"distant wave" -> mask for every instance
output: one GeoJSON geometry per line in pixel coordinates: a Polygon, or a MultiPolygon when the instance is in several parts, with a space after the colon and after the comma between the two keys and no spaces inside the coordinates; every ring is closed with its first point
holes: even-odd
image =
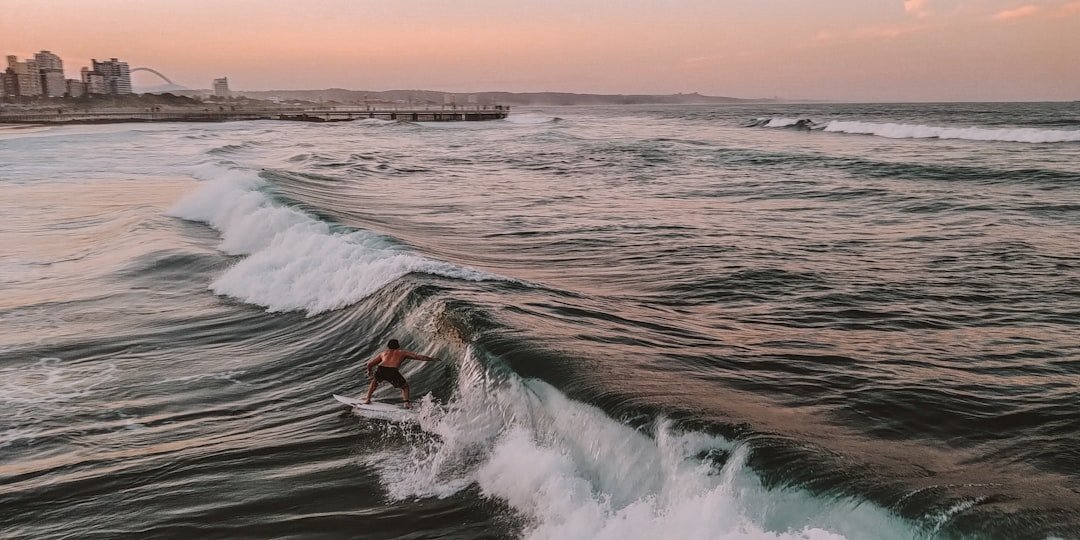
{"type": "Polygon", "coordinates": [[[1066,118],[1061,119],[1045,120],[1038,120],[1030,122],[1035,125],[1069,126],[1080,127],[1080,118],[1070,119],[1066,118]]]}
{"type": "Polygon", "coordinates": [[[364,119],[356,120],[356,124],[361,125],[372,125],[376,126],[385,125],[395,124],[400,121],[394,120],[390,120],[378,118],[368,118],[364,119]]]}
{"type": "Polygon", "coordinates": [[[508,123],[523,125],[530,125],[561,122],[562,118],[535,114],[511,114],[504,119],[508,123]]]}
{"type": "Polygon", "coordinates": [[[229,254],[246,256],[213,282],[210,287],[214,292],[266,307],[271,312],[301,310],[311,315],[344,307],[369,296],[396,279],[415,271],[475,281],[503,278],[479,271],[425,258],[393,243],[388,238],[366,231],[333,231],[329,224],[305,213],[276,203],[260,189],[267,184],[255,171],[240,169],[226,169],[212,164],[197,168],[195,176],[207,180],[201,187],[177,203],[168,213],[174,217],[206,223],[222,233],[221,251],[229,254]]]}
{"type": "Polygon", "coordinates": [[[826,132],[871,135],[895,139],[910,138],[928,138],[1007,142],[1042,143],[1080,142],[1080,130],[1025,128],[946,127],[911,124],[832,120],[825,123],[816,123],[808,119],[775,117],[773,118],[756,118],[747,127],[777,128],[796,128],[818,130],[826,132]]]}
{"type": "Polygon", "coordinates": [[[748,127],[784,128],[790,128],[811,129],[816,125],[809,119],[788,118],[780,117],[772,118],[755,118],[748,127]]]}
{"type": "Polygon", "coordinates": [[[840,121],[830,121],[824,126],[823,131],[873,135],[890,138],[930,138],[1035,143],[1080,142],[1080,130],[1056,130],[1029,128],[1013,128],[943,127],[907,124],[840,121]]]}

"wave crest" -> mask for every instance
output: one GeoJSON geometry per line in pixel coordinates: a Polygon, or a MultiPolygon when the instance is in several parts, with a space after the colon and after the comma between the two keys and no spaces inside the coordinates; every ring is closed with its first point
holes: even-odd
{"type": "Polygon", "coordinates": [[[555,117],[530,113],[508,115],[503,121],[507,123],[521,125],[534,125],[550,123],[556,123],[563,120],[559,117],[555,117]]]}
{"type": "Polygon", "coordinates": [[[823,123],[816,123],[809,119],[773,117],[771,118],[756,118],[747,124],[747,127],[808,129],[829,132],[878,136],[897,139],[908,138],[929,138],[997,142],[1046,143],[1080,142],[1080,130],[1027,128],[948,127],[913,124],[834,120],[823,123]]]}
{"type": "Polygon", "coordinates": [[[214,292],[266,307],[270,312],[302,310],[311,315],[348,306],[372,294],[393,281],[410,273],[418,272],[474,281],[504,279],[488,273],[422,257],[380,235],[363,230],[333,231],[330,225],[302,212],[276,203],[261,190],[267,183],[252,170],[226,169],[211,165],[198,168],[194,176],[207,180],[202,186],[176,204],[167,214],[184,219],[207,223],[222,234],[221,250],[228,254],[245,256],[209,286],[214,292]]]}
{"type": "Polygon", "coordinates": [[[923,138],[960,139],[978,141],[991,141],[1037,143],[1080,142],[1080,130],[1061,130],[1026,128],[943,127],[909,124],[841,121],[830,121],[824,126],[823,131],[873,135],[889,138],[923,138]]]}
{"type": "Polygon", "coordinates": [[[848,537],[913,538],[909,525],[882,508],[854,501],[825,502],[802,490],[769,490],[748,464],[750,447],[716,435],[676,429],[670,421],[661,421],[646,432],[616,421],[596,407],[571,399],[547,383],[534,379],[523,379],[506,369],[500,360],[469,344],[459,365],[456,397],[443,407],[425,395],[418,414],[425,433],[410,432],[408,449],[378,451],[367,458],[393,501],[424,497],[448,497],[476,483],[483,495],[503,501],[526,519],[523,537],[531,539],[632,539],[659,538],[716,539],[793,539],[838,540],[848,537]]]}
{"type": "Polygon", "coordinates": [[[783,128],[813,129],[815,125],[813,121],[809,119],[804,119],[780,117],[774,117],[770,118],[755,118],[747,127],[783,128]]]}

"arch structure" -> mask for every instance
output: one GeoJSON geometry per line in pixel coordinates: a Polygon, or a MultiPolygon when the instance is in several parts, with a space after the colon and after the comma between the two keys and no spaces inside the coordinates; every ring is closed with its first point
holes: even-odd
{"type": "Polygon", "coordinates": [[[146,71],[152,73],[156,75],[162,79],[168,84],[173,85],[175,84],[169,78],[165,76],[161,73],[151,68],[145,67],[138,67],[130,69],[130,74],[139,71],[146,71]]]}

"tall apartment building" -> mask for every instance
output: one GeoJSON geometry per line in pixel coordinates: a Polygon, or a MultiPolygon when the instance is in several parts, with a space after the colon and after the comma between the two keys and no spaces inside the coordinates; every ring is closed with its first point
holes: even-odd
{"type": "Polygon", "coordinates": [[[44,49],[35,55],[34,60],[40,73],[42,94],[51,97],[62,97],[67,91],[66,81],[64,77],[62,60],[58,55],[54,54],[44,49]]]}
{"type": "Polygon", "coordinates": [[[86,94],[87,85],[83,81],[72,79],[66,80],[67,91],[67,95],[71,97],[80,97],[86,94]]]}
{"type": "Polygon", "coordinates": [[[3,71],[0,71],[0,98],[7,97],[14,94],[9,94],[9,86],[7,70],[3,71]]]}
{"type": "Polygon", "coordinates": [[[108,93],[105,78],[102,74],[95,71],[91,71],[89,68],[83,67],[81,70],[81,79],[85,86],[86,93],[91,95],[108,93]]]}
{"type": "Polygon", "coordinates": [[[35,61],[29,59],[20,63],[15,55],[9,55],[7,58],[8,66],[12,71],[16,79],[19,96],[40,96],[42,92],[40,72],[35,61]]]}
{"type": "Polygon", "coordinates": [[[20,95],[19,88],[18,77],[13,68],[9,67],[4,70],[3,89],[3,95],[13,97],[20,95]]]}
{"type": "Polygon", "coordinates": [[[92,71],[100,73],[104,78],[107,93],[114,94],[132,94],[132,89],[129,66],[127,62],[122,62],[115,58],[109,60],[100,62],[96,60],[92,59],[92,71]]]}
{"type": "Polygon", "coordinates": [[[42,50],[34,55],[34,58],[40,70],[63,70],[62,60],[59,56],[47,50],[42,50]]]}
{"type": "Polygon", "coordinates": [[[39,70],[42,83],[42,94],[49,97],[61,97],[65,95],[67,87],[63,72],[60,70],[51,69],[49,70],[39,70]]]}
{"type": "Polygon", "coordinates": [[[213,88],[214,96],[221,97],[227,97],[231,94],[228,85],[228,81],[227,77],[213,79],[213,88]]]}

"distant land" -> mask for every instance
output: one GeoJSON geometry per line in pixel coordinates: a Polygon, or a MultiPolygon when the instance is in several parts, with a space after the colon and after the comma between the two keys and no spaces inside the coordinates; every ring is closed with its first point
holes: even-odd
{"type": "MultiPolygon", "coordinates": [[[[707,104],[730,103],[769,103],[779,101],[775,98],[763,99],[750,99],[704,95],[697,93],[682,93],[662,95],[638,94],[589,94],[558,92],[536,92],[520,93],[491,91],[483,92],[447,92],[423,90],[404,90],[370,91],[331,88],[319,90],[232,91],[232,95],[264,100],[275,98],[283,100],[299,100],[313,102],[337,102],[345,104],[378,103],[405,103],[441,105],[448,102],[446,96],[451,96],[458,105],[468,105],[470,96],[480,105],[498,104],[507,105],[607,105],[630,104],[707,104]]],[[[206,95],[210,90],[173,90],[177,95],[206,95]]]]}
{"type": "Polygon", "coordinates": [[[0,123],[101,123],[166,121],[291,120],[326,122],[382,117],[393,121],[402,113],[413,121],[445,121],[484,120],[505,118],[512,106],[632,105],[653,104],[683,105],[703,104],[777,103],[778,99],[748,99],[685,93],[661,95],[635,94],[588,94],[553,92],[516,93],[506,92],[451,93],[423,90],[361,91],[332,88],[321,90],[230,91],[223,95],[215,95],[207,90],[187,89],[170,92],[147,92],[116,95],[87,95],[79,97],[40,97],[20,98],[0,104],[0,123]]]}

